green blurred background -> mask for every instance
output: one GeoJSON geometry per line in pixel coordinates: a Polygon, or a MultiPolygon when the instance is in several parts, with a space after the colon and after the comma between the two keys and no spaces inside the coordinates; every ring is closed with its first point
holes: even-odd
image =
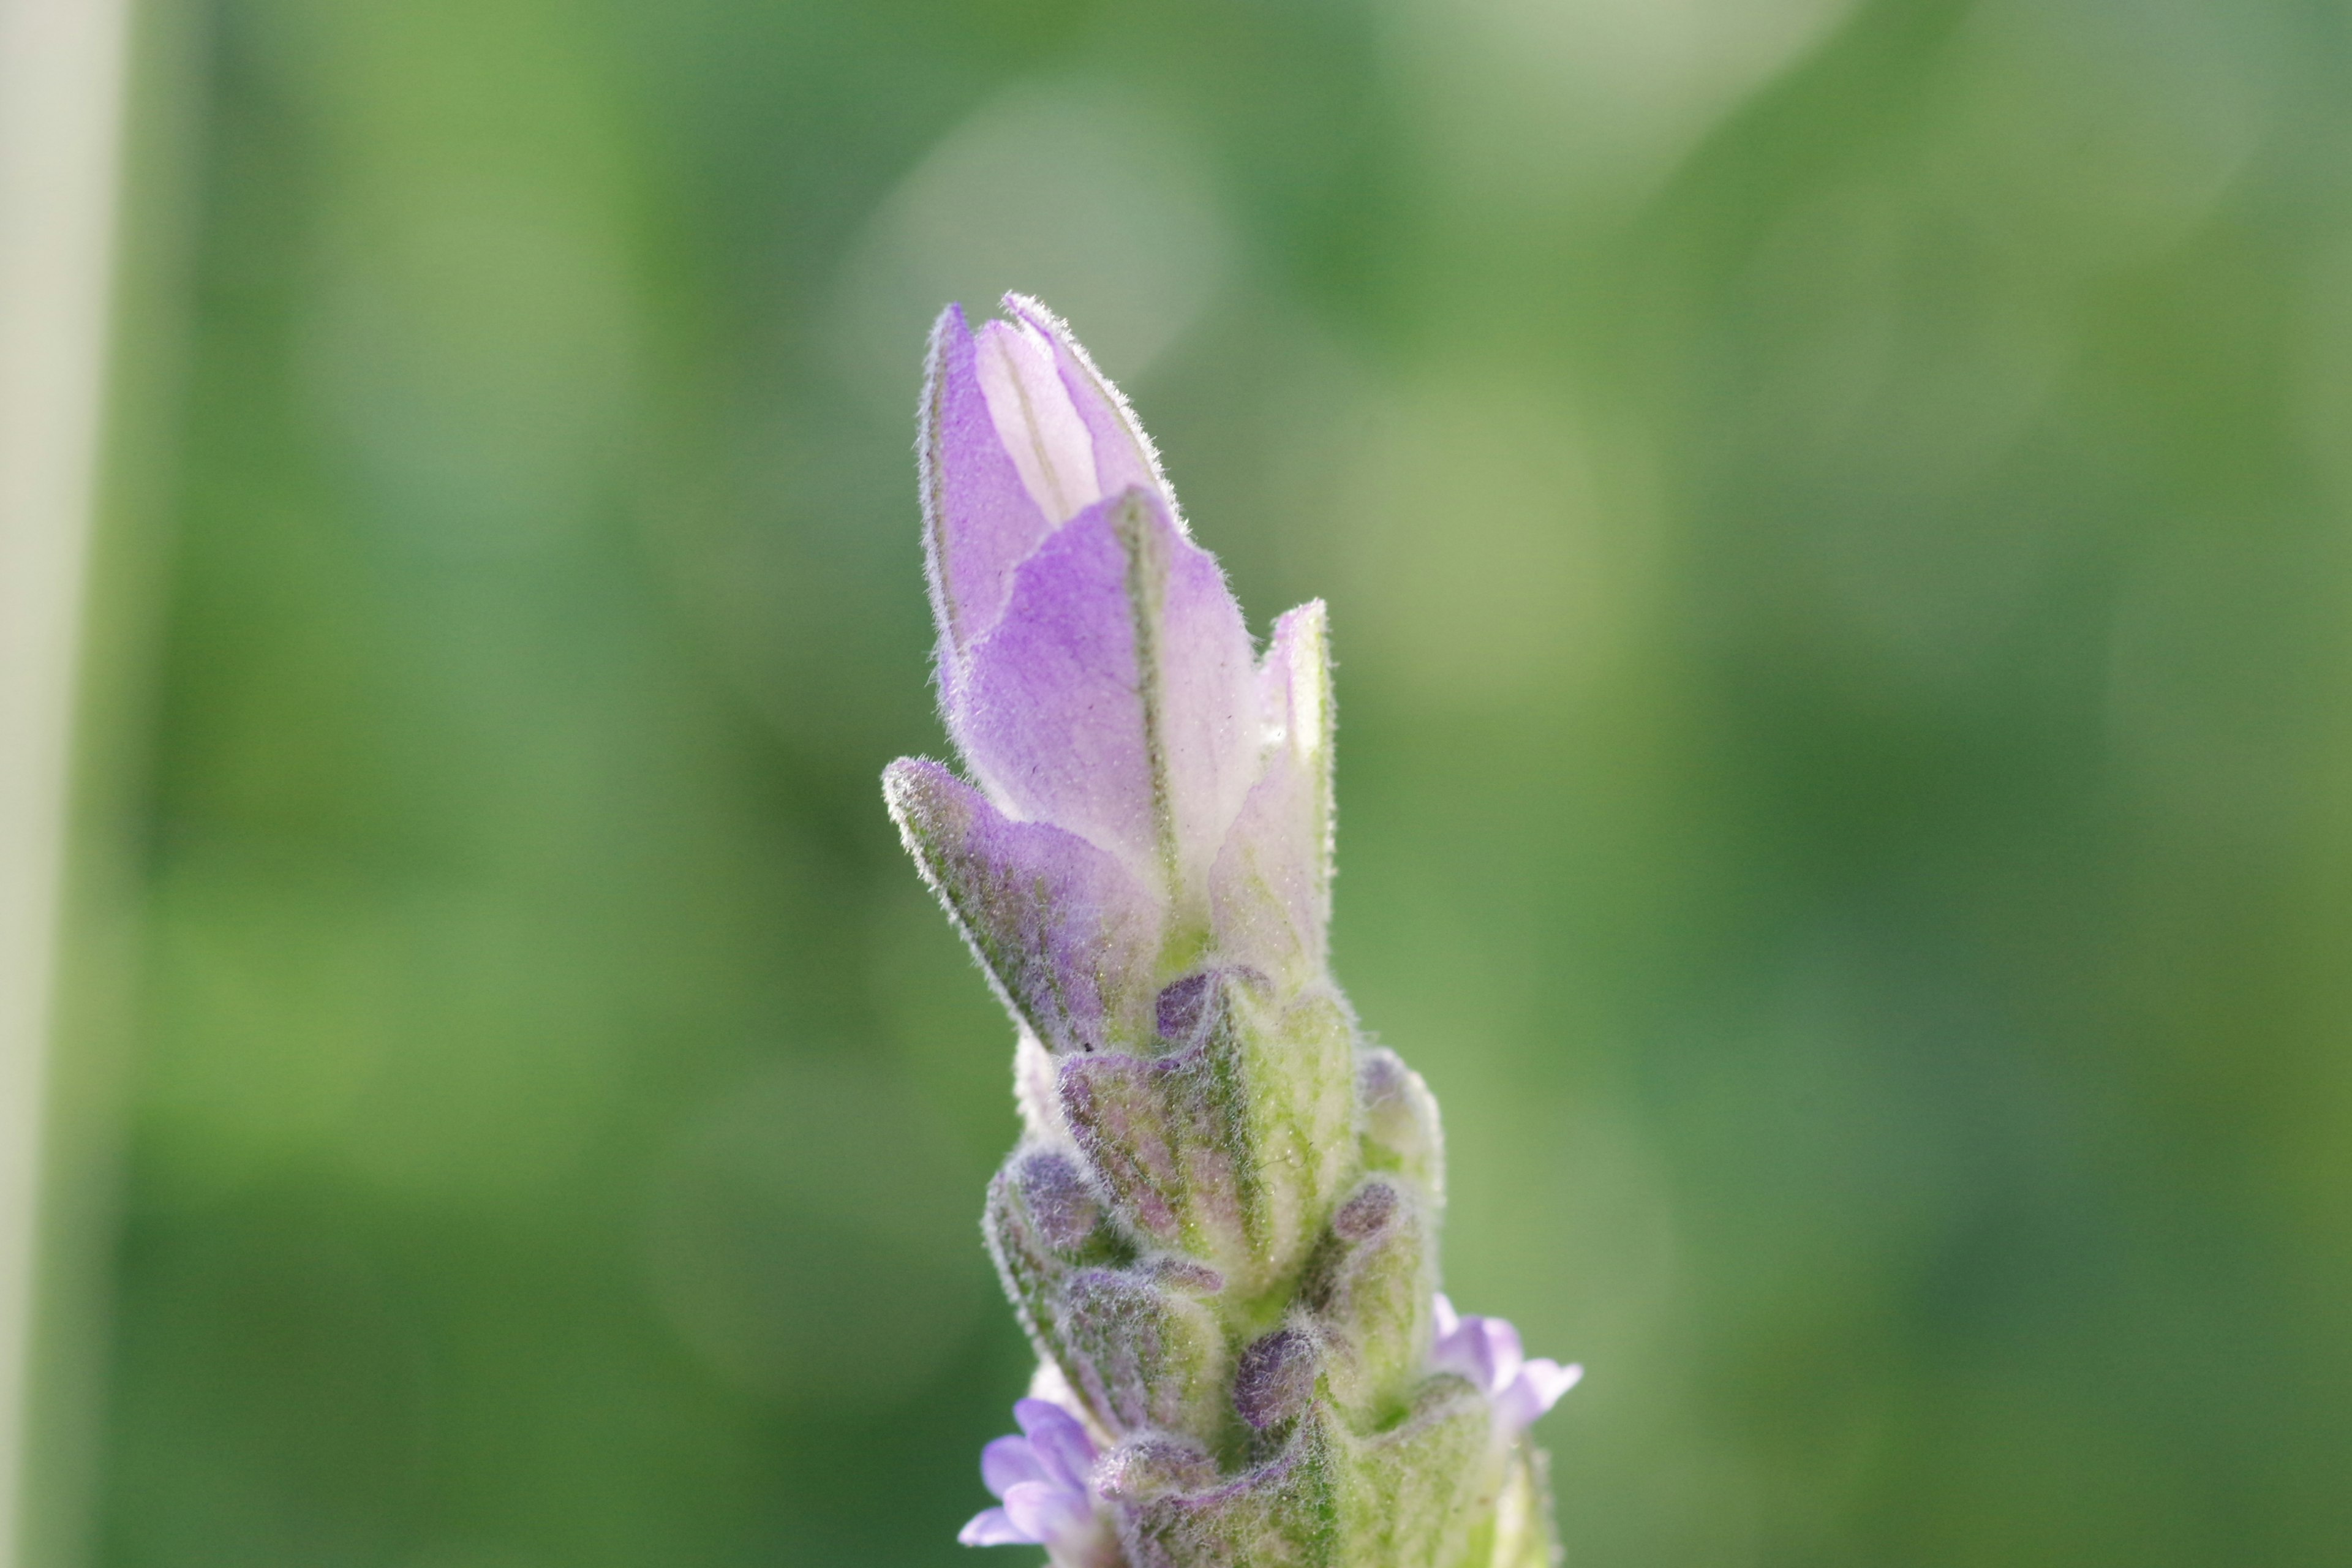
{"type": "Polygon", "coordinates": [[[1028,289],[1063,310],[1133,396],[1256,626],[1312,594],[1332,602],[1342,711],[1337,963],[1368,1026],[1424,1070],[1448,1111],[1454,1174],[1447,1285],[1591,1376],[1544,1424],[1572,1565],[2352,1563],[2352,12],[2301,0],[235,0],[154,5],[142,206],[159,242],[127,363],[164,411],[116,460],[158,498],[153,549],[110,579],[148,673],[119,711],[138,925],[94,1558],[120,1568],[985,1564],[952,1542],[1027,1365],[975,1229],[982,1184],[1012,1138],[1008,1028],[893,841],[876,776],[899,752],[936,753],[910,445],[922,331],[940,302],[1028,289]]]}

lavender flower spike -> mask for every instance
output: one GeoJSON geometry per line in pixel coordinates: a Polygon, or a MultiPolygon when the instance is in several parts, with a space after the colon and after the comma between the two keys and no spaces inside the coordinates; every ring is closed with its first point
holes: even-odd
{"type": "Polygon", "coordinates": [[[1332,707],[1323,605],[1289,611],[1259,654],[1214,559],[1192,541],[1140,424],[1063,324],[1035,301],[1013,295],[977,331],[951,306],[934,330],[921,416],[921,486],[942,710],[966,773],[907,758],[885,771],[885,796],[905,842],[1014,1018],[1024,1137],[989,1189],[985,1234],[1008,1294],[1041,1359],[1037,1395],[1015,1406],[1024,1435],[989,1445],[982,1477],[1001,1501],[965,1526],[967,1544],[1043,1544],[1058,1568],[1218,1568],[1259,1562],[1321,1568],[1545,1568],[1556,1560],[1543,1464],[1527,1429],[1578,1378],[1578,1369],[1525,1357],[1508,1323],[1458,1316],[1436,1287],[1444,1163],[1436,1105],[1395,1054],[1364,1041],[1328,970],[1332,707]]]}

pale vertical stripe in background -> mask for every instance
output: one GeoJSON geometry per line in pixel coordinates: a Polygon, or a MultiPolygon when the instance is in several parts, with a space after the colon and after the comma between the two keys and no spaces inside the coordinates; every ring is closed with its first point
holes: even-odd
{"type": "Polygon", "coordinates": [[[16,1561],[26,1451],[24,1438],[46,1047],[51,1023],[76,657],[96,478],[125,71],[126,0],[0,0],[0,1552],[16,1561]]]}

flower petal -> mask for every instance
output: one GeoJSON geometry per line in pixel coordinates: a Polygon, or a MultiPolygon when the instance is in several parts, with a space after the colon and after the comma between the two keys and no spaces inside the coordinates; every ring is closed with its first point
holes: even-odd
{"type": "Polygon", "coordinates": [[[1015,1528],[1024,1532],[1024,1539],[1046,1544],[1082,1529],[1091,1522],[1092,1511],[1085,1495],[1045,1482],[1026,1482],[1009,1489],[1003,1509],[1015,1528]]]}
{"type": "Polygon", "coordinates": [[[1525,1430],[1581,1377],[1581,1367],[1562,1367],[1548,1359],[1529,1360],[1519,1373],[1494,1395],[1495,1422],[1499,1429],[1511,1436],[1525,1430]]]}
{"type": "Polygon", "coordinates": [[[947,705],[950,728],[976,777],[1010,816],[1057,824],[1120,856],[1139,876],[1178,896],[1204,877],[1254,776],[1258,729],[1249,637],[1215,561],[1179,532],[1161,498],[1133,488],[1077,515],[1019,567],[1002,618],[971,652],[947,705]]]}
{"type": "Polygon", "coordinates": [[[1563,1365],[1548,1358],[1534,1358],[1527,1361],[1518,1382],[1531,1389],[1537,1404],[1537,1415],[1547,1411],[1582,1379],[1583,1368],[1578,1363],[1563,1365]]]}
{"type": "Polygon", "coordinates": [[[984,1546],[1023,1544],[1042,1544],[1042,1538],[1026,1533],[1015,1523],[1003,1507],[990,1508],[976,1515],[964,1525],[958,1534],[958,1542],[969,1546],[984,1546]]]}
{"type": "Polygon", "coordinates": [[[1331,855],[1331,710],[1324,605],[1318,600],[1283,616],[1256,677],[1265,762],[1219,853],[1211,879],[1211,897],[1220,951],[1228,957],[1302,984],[1321,975],[1327,960],[1331,855]]]}
{"type": "Polygon", "coordinates": [[[1027,1437],[1007,1434],[992,1440],[983,1449],[981,1464],[983,1481],[991,1494],[1002,1500],[1010,1487],[1024,1482],[1047,1479],[1045,1467],[1027,1437]]]}
{"type": "Polygon", "coordinates": [[[901,758],[884,772],[885,796],[908,849],[961,930],[1011,1012],[1053,1051],[1091,1050],[1149,1037],[1154,992],[1150,967],[1160,936],[1158,909],[1117,859],[1076,836],[1047,824],[1010,822],[981,794],[933,762],[901,758]]]}
{"type": "Polygon", "coordinates": [[[1068,1488],[1083,1491],[1096,1455],[1094,1443],[1076,1418],[1050,1400],[1023,1399],[1014,1405],[1014,1416],[1041,1460],[1048,1479],[1068,1488]]]}
{"type": "Polygon", "coordinates": [[[1118,388],[1099,371],[1065,322],[1035,299],[1015,293],[1004,296],[1002,307],[1051,344],[1058,373],[1074,409],[1089,433],[1100,494],[1114,494],[1133,485],[1154,489],[1174,500],[1152,444],[1118,388]]]}
{"type": "Polygon", "coordinates": [[[975,342],[960,307],[951,305],[937,319],[930,340],[919,447],[928,567],[935,617],[942,638],[942,689],[952,694],[955,657],[994,625],[1009,594],[1014,570],[1051,531],[1054,521],[1039,508],[1003,445],[979,376],[975,342]]]}
{"type": "Polygon", "coordinates": [[[975,371],[999,439],[1032,500],[1050,523],[1057,525],[1102,498],[1108,489],[1097,479],[1094,438],[1060,374],[1055,346],[1036,326],[991,320],[974,336],[975,371]]]}
{"type": "Polygon", "coordinates": [[[1518,1376],[1524,1362],[1521,1342],[1514,1325],[1505,1319],[1487,1317],[1475,1320],[1479,1327],[1479,1355],[1481,1363],[1487,1370],[1486,1385],[1490,1392],[1499,1392],[1507,1387],[1518,1376]]]}

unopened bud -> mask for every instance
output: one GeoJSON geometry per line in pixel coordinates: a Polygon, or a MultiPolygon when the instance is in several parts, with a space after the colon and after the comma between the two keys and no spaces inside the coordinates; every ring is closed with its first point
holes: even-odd
{"type": "Polygon", "coordinates": [[[1234,1398],[1235,1409],[1253,1428],[1263,1431],[1298,1415],[1313,1398],[1318,1376],[1318,1355],[1312,1336],[1297,1328],[1284,1328],[1253,1342],[1240,1359],[1235,1374],[1234,1398]]]}

